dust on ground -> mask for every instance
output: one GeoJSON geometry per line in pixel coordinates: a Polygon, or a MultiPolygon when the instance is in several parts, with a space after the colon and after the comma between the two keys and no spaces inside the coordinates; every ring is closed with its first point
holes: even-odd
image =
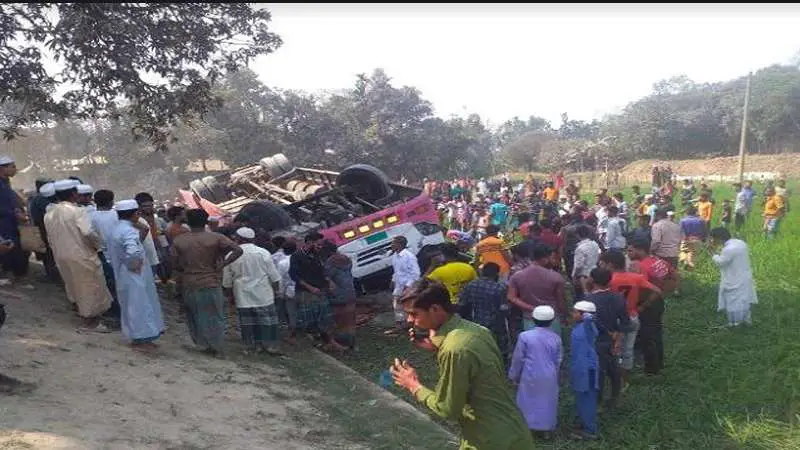
{"type": "MultiPolygon", "coordinates": [[[[60,287],[35,281],[30,289],[18,286],[0,288],[0,298],[6,305],[8,320],[0,332],[0,372],[37,385],[31,393],[0,397],[0,449],[271,449],[406,448],[402,446],[382,447],[369,441],[394,444],[348,411],[367,405],[378,406],[388,418],[408,427],[432,427],[430,421],[393,408],[391,399],[378,402],[365,381],[344,375],[310,348],[301,349],[287,358],[234,356],[225,361],[188,352],[182,347],[191,342],[175,301],[162,300],[168,329],[160,341],[162,354],[153,358],[131,350],[119,334],[80,334],[75,331],[79,324],[60,287]],[[352,436],[353,424],[359,429],[359,436],[352,436]]],[[[439,430],[431,429],[430,433],[450,438],[439,430]]],[[[399,423],[388,422],[386,427],[398,427],[399,423]]]]}

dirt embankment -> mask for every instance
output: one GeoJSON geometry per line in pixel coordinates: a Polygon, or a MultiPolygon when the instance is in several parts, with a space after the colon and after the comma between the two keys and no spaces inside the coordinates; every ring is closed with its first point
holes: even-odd
{"type": "MultiPolygon", "coordinates": [[[[662,161],[656,160],[641,160],[629,164],[621,170],[621,175],[627,178],[632,178],[646,180],[650,180],[652,168],[654,164],[671,166],[675,174],[695,177],[720,175],[721,176],[733,176],[738,174],[739,157],[717,157],[706,159],[662,161]]],[[[788,177],[800,176],[800,154],[778,154],[776,155],[748,155],[745,160],[745,173],[758,173],[779,172],[788,177]]]]}

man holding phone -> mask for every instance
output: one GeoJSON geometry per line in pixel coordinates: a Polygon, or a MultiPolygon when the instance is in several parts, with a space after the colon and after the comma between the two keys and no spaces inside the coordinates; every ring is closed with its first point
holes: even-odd
{"type": "Polygon", "coordinates": [[[417,347],[436,352],[439,369],[439,376],[435,390],[424,387],[419,380],[415,369],[406,361],[395,360],[390,370],[396,384],[406,389],[437,416],[458,421],[462,434],[460,449],[525,450],[534,448],[532,437],[516,405],[506,382],[504,365],[495,339],[489,331],[452,313],[453,306],[447,288],[437,281],[423,279],[409,290],[402,300],[409,324],[415,327],[429,330],[428,337],[418,337],[412,327],[410,334],[417,347]]]}

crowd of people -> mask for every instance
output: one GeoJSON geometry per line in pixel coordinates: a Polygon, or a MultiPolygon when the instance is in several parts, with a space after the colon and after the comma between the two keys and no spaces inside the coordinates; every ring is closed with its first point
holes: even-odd
{"type": "Polygon", "coordinates": [[[184,313],[193,345],[186,349],[224,358],[228,322],[227,305],[232,305],[247,353],[280,355],[278,330],[281,320],[289,325],[285,342],[293,345],[299,332],[308,333],[325,349],[345,351],[355,346],[355,290],[351,271],[352,261],[318,233],[307,234],[303,241],[267,234],[241,213],[228,226],[222,226],[202,209],[189,209],[178,203],[158,205],[147,191],[116,202],[113,190],[96,189],[75,177],[57,180],[37,179],[35,190],[26,196],[10,187],[17,170],[13,158],[0,157],[0,258],[4,271],[14,276],[12,283],[25,282],[32,252],[42,262],[49,281],[63,285],[66,296],[82,323],[78,332],[109,333],[119,329],[134,349],[148,353],[158,351],[157,341],[166,330],[161,301],[178,301],[184,313]],[[36,237],[22,231],[33,228],[38,230],[36,237]]]}
{"type": "MultiPolygon", "coordinates": [[[[680,270],[693,270],[700,252],[708,252],[721,273],[717,310],[726,312],[729,327],[752,324],[751,306],[758,302],[746,242],[733,237],[751,216],[756,195],[750,182],[737,186],[734,202],[724,199],[720,226],[712,226],[715,199],[708,185],[684,181],[677,207],[672,171],[659,168],[656,182],[646,195],[636,185],[630,198],[600,188],[591,204],[580,197],[580,186],[574,180],[560,190],[556,180],[538,182],[530,177],[515,187],[506,179],[491,181],[426,182],[426,190],[439,202],[442,221],[452,242],[442,248],[442,257],[424,272],[394,268],[402,274],[394,292],[396,320],[400,329],[404,315],[414,328],[410,336],[418,347],[438,352],[439,378],[435,390],[424,388],[410,363],[396,359],[390,370],[397,384],[407,389],[436,414],[460,422],[464,448],[518,449],[531,447],[530,433],[549,439],[558,426],[562,360],[568,360],[569,388],[575,395],[576,439],[595,439],[598,434],[597,410],[612,412],[629,384],[638,359],[645,375],[656,376],[664,367],[663,316],[668,299],[680,296],[680,270]],[[515,387],[516,398],[505,396],[499,386],[509,380],[515,387]],[[569,355],[566,359],[562,342],[569,338],[569,355]],[[487,336],[492,337],[496,347],[487,345],[487,336]]],[[[767,185],[763,197],[763,227],[767,237],[773,238],[788,207],[789,194],[782,179],[775,186],[767,185]]]]}
{"type": "MultiPolygon", "coordinates": [[[[497,180],[425,181],[424,189],[440,206],[442,222],[451,241],[427,267],[422,267],[402,235],[392,240],[392,286],[395,326],[386,333],[408,335],[419,348],[436,352],[440,375],[434,390],[424,387],[408,361],[395,360],[390,370],[394,380],[437,415],[460,422],[464,449],[528,449],[533,445],[532,432],[547,438],[557,429],[563,360],[568,360],[569,388],[575,395],[576,439],[594,439],[598,436],[597,410],[613,411],[628,386],[638,358],[646,375],[658,375],[664,366],[663,317],[667,298],[680,295],[680,270],[693,270],[699,253],[710,249],[721,272],[718,309],[726,312],[731,327],[752,323],[750,309],[757,301],[746,242],[731,236],[750,219],[756,196],[751,184],[737,185],[735,200],[724,199],[720,227],[712,227],[714,197],[709,186],[685,181],[680,192],[681,219],[674,201],[675,179],[660,174],[647,195],[634,185],[632,197],[599,189],[590,203],[582,197],[580,185],[559,175],[543,182],[529,177],[514,187],[507,177],[497,180]],[[569,338],[568,359],[562,342],[569,338]]],[[[317,232],[308,233],[302,241],[266,233],[242,213],[223,228],[203,211],[176,204],[158,206],[149,192],[116,202],[112,190],[95,190],[77,178],[36,181],[36,191],[27,199],[11,188],[10,179],[17,173],[13,159],[0,156],[0,256],[4,270],[24,280],[30,256],[20,230],[29,224],[37,227],[43,244],[35,252],[50,280],[63,284],[67,298],[83,321],[80,332],[112,333],[118,327],[134,349],[148,353],[157,351],[157,340],[166,330],[160,298],[180,301],[194,346],[187,348],[219,357],[225,356],[226,305],[234,306],[246,352],[280,355],[278,328],[281,320],[289,326],[285,342],[294,344],[299,332],[310,333],[325,350],[346,351],[355,347],[355,296],[351,260],[317,232]]],[[[769,238],[776,237],[791,196],[782,180],[765,188],[763,200],[764,231],[769,238]]]]}

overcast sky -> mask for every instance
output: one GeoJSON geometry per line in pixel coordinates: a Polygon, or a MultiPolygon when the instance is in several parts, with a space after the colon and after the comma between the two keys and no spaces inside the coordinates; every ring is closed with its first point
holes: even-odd
{"type": "Polygon", "coordinates": [[[699,82],[727,80],[772,64],[789,62],[800,49],[800,5],[638,5],[453,5],[370,5],[268,4],[273,16],[273,30],[280,34],[285,44],[274,54],[257,59],[251,66],[268,85],[314,92],[323,89],[341,89],[353,86],[356,74],[383,67],[395,83],[415,86],[432,102],[439,116],[476,112],[496,125],[514,116],[540,115],[559,125],[561,113],[567,111],[572,119],[592,119],[617,111],[628,102],[650,93],[653,82],[682,73],[699,82]]]}

